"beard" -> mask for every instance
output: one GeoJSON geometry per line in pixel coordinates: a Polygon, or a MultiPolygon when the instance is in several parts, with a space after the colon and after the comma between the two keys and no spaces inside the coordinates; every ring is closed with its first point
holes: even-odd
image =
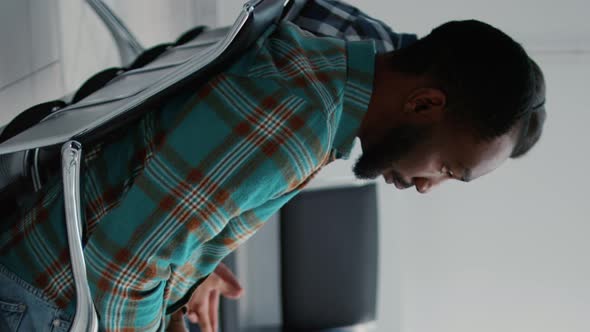
{"type": "MultiPolygon", "coordinates": [[[[354,175],[360,179],[374,179],[381,175],[384,171],[395,166],[396,162],[402,159],[410,153],[417,145],[426,141],[432,136],[432,128],[429,126],[422,126],[406,125],[391,129],[382,139],[369,147],[363,153],[357,160],[353,168],[354,175]]],[[[394,169],[394,173],[401,181],[401,176],[398,171],[394,169]]]]}

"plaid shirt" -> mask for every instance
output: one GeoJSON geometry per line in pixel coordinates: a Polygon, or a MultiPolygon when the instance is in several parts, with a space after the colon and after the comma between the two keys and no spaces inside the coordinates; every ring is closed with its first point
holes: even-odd
{"type": "MultiPolygon", "coordinates": [[[[175,97],[160,109],[148,114],[125,132],[87,149],[84,155],[81,198],[83,211],[85,254],[90,287],[102,331],[163,331],[167,315],[186,303],[193,290],[225,256],[247,239],[273,214],[292,198],[323,165],[338,158],[347,158],[371,97],[375,51],[373,42],[353,42],[315,37],[290,23],[285,23],[271,29],[246,53],[226,70],[195,91],[175,97]]],[[[40,290],[53,303],[73,314],[75,293],[66,238],[61,179],[56,176],[40,193],[24,199],[15,215],[9,217],[16,225],[0,236],[0,263],[40,290]]]]}
{"type": "Polygon", "coordinates": [[[324,36],[335,37],[350,41],[367,40],[374,40],[379,53],[386,52],[405,47],[417,40],[416,34],[396,33],[388,26],[384,23],[368,16],[364,13],[356,8],[342,2],[331,0],[308,0],[306,4],[297,17],[293,22],[300,27],[317,35],[324,36]]]}

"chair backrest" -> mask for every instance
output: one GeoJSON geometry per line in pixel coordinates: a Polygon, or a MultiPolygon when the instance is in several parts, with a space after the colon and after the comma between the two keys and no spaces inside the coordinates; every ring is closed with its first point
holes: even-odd
{"type": "Polygon", "coordinates": [[[280,19],[284,8],[284,2],[275,0],[251,0],[245,4],[241,13],[227,35],[220,41],[208,44],[190,42],[170,49],[151,63],[141,68],[124,72],[116,77],[104,87],[76,103],[52,113],[43,121],[0,144],[0,155],[25,150],[60,144],[72,139],[84,142],[99,137],[124,126],[132,119],[137,118],[189,84],[193,87],[197,84],[205,82],[208,78],[242,53],[273,23],[280,19]]]}
{"type": "MultiPolygon", "coordinates": [[[[206,82],[211,76],[220,71],[244,52],[274,23],[278,22],[284,9],[282,1],[272,0],[251,0],[244,5],[239,17],[222,40],[210,45],[201,41],[191,42],[175,47],[163,55],[173,57],[172,53],[176,51],[180,53],[194,49],[197,53],[186,63],[151,87],[144,93],[146,97],[139,105],[136,101],[126,110],[115,113],[112,118],[106,118],[104,123],[98,125],[90,130],[80,133],[72,138],[83,142],[95,139],[124,126],[148,111],[152,110],[169,97],[180,92],[186,87],[193,89],[197,86],[206,82]]],[[[135,71],[149,73],[152,69],[143,67],[135,71]]]]}
{"type": "Polygon", "coordinates": [[[222,299],[221,323],[223,332],[238,331],[259,332],[300,331],[333,332],[372,331],[376,318],[378,262],[378,226],[377,187],[375,183],[350,182],[346,183],[326,181],[323,185],[312,188],[306,188],[282,207],[280,212],[270,217],[265,226],[223,261],[232,269],[251,295],[238,301],[222,299]]]}
{"type": "MultiPolygon", "coordinates": [[[[130,69],[112,68],[98,73],[88,80],[74,95],[73,102],[67,104],[60,100],[36,105],[23,112],[6,127],[0,135],[0,202],[15,199],[15,194],[40,189],[47,178],[59,171],[60,144],[73,139],[85,143],[105,137],[117,130],[122,131],[130,122],[151,110],[156,109],[173,94],[182,92],[184,87],[194,88],[225,67],[248,48],[272,23],[278,21],[289,2],[273,0],[254,0],[246,3],[233,26],[201,32],[193,29],[181,36],[180,40],[143,66],[135,66],[130,69]]],[[[3,204],[1,209],[11,204],[3,204]]]]}
{"type": "Polygon", "coordinates": [[[376,183],[367,185],[311,191],[300,194],[287,203],[281,211],[282,306],[283,326],[293,330],[325,329],[373,323],[376,319],[378,236],[377,193],[376,183]]]}

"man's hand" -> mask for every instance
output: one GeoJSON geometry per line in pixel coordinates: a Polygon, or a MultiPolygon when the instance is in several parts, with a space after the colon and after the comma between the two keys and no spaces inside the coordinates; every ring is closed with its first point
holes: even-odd
{"type": "Polygon", "coordinates": [[[187,310],[186,314],[189,320],[193,323],[198,323],[202,332],[216,332],[218,329],[218,311],[220,294],[231,299],[236,299],[242,296],[243,290],[239,282],[232,272],[221,262],[214,271],[204,282],[197,287],[186,306],[187,310]]]}

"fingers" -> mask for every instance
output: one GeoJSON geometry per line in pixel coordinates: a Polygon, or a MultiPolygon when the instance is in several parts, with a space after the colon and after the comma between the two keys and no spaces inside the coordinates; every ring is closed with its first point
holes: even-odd
{"type": "Polygon", "coordinates": [[[244,291],[239,282],[232,272],[222,263],[216,267],[214,273],[210,274],[204,282],[198,286],[191,296],[187,304],[188,311],[187,317],[191,323],[199,325],[202,332],[216,332],[219,324],[219,317],[218,309],[221,295],[229,298],[236,299],[240,297],[244,291]]]}
{"type": "Polygon", "coordinates": [[[220,292],[216,290],[212,290],[209,294],[205,300],[201,302],[199,306],[191,308],[187,313],[187,317],[191,323],[198,324],[202,332],[215,332],[218,330],[219,320],[219,313],[218,315],[220,296],[220,292]]]}
{"type": "Polygon", "coordinates": [[[221,281],[218,288],[222,295],[231,299],[236,299],[242,296],[243,292],[244,292],[238,280],[229,268],[228,268],[222,263],[220,263],[215,270],[214,273],[221,281]]]}
{"type": "Polygon", "coordinates": [[[198,314],[197,316],[196,312],[190,311],[191,312],[187,312],[187,317],[191,323],[196,324],[198,323],[198,314]]]}
{"type": "Polygon", "coordinates": [[[220,294],[219,292],[215,290],[210,293],[209,313],[213,330],[214,332],[218,331],[218,314],[219,300],[220,294]]]}
{"type": "Polygon", "coordinates": [[[209,307],[210,309],[209,301],[206,301],[202,303],[202,304],[198,309],[197,313],[198,319],[198,323],[201,330],[201,332],[213,332],[212,327],[211,320],[209,316],[209,307]]]}

